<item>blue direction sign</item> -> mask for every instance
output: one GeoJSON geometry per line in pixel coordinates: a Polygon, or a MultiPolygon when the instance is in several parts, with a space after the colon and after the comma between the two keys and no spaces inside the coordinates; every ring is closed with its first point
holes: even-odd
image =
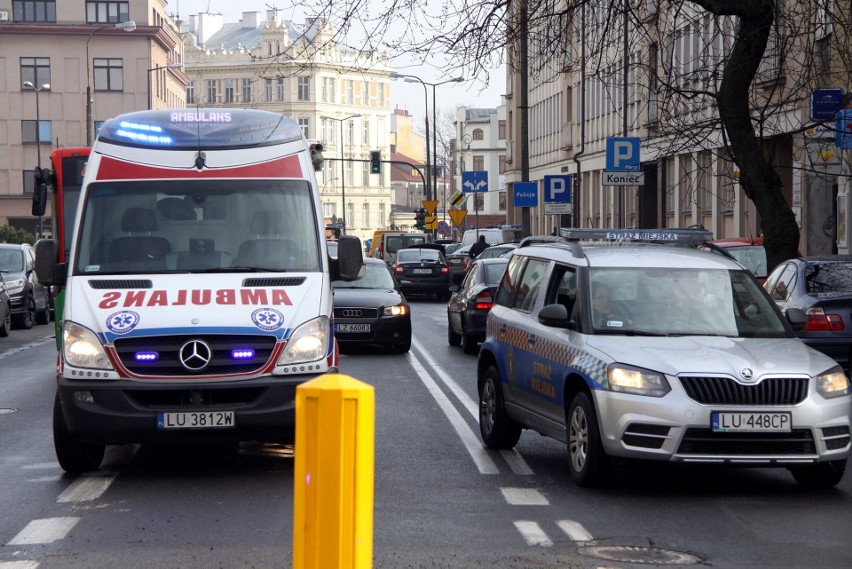
{"type": "Polygon", "coordinates": [[[611,137],[606,139],[606,170],[616,172],[636,172],[640,171],[640,138],[636,137],[611,137]]]}
{"type": "Polygon", "coordinates": [[[515,207],[537,207],[538,203],[538,182],[515,182],[513,185],[513,202],[515,207]]]}
{"type": "Polygon", "coordinates": [[[466,193],[479,193],[488,191],[488,171],[464,171],[462,174],[462,191],[466,193]]]}
{"type": "Polygon", "coordinates": [[[826,89],[813,89],[810,96],[811,110],[811,120],[832,120],[838,110],[842,107],[843,95],[843,90],[838,88],[830,88],[826,89]]]}

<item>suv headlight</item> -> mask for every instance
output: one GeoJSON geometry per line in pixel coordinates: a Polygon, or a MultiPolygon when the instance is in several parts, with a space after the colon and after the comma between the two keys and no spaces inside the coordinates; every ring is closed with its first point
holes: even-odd
{"type": "Polygon", "coordinates": [[[850,385],[848,377],[846,376],[841,367],[837,366],[819,375],[815,378],[816,384],[816,391],[824,398],[829,399],[843,396],[850,393],[850,385]]]}
{"type": "Polygon", "coordinates": [[[287,342],[285,349],[276,365],[288,365],[311,362],[324,358],[328,353],[330,334],[330,322],[328,316],[321,316],[299,326],[292,334],[287,342]]]}
{"type": "Polygon", "coordinates": [[[638,368],[616,364],[611,364],[606,371],[610,391],[655,397],[664,397],[671,389],[665,377],[660,373],[638,368]]]}
{"type": "Polygon", "coordinates": [[[71,366],[82,368],[112,370],[114,369],[101,343],[94,332],[76,323],[69,321],[63,322],[62,339],[63,356],[66,363],[71,366]]]}
{"type": "Polygon", "coordinates": [[[13,295],[19,293],[24,289],[25,279],[19,278],[20,279],[8,280],[6,282],[6,290],[9,295],[13,295]]]}

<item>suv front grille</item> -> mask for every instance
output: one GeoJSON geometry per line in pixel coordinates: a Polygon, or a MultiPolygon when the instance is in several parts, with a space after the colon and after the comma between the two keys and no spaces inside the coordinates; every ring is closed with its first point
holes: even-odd
{"type": "Polygon", "coordinates": [[[275,336],[253,335],[178,335],[115,339],[114,346],[122,364],[132,373],[144,376],[210,376],[230,374],[246,374],[260,370],[267,362],[271,356],[276,343],[275,336]],[[201,340],[211,348],[211,358],[209,364],[198,372],[193,372],[184,367],[180,361],[179,352],[182,346],[190,340],[201,340]],[[254,350],[254,356],[247,359],[236,359],[231,352],[235,350],[254,350]],[[156,359],[152,361],[137,361],[136,356],[139,352],[156,353],[156,359]]]}
{"type": "Polygon", "coordinates": [[[788,456],[816,454],[816,446],[810,430],[804,429],[795,429],[790,432],[782,433],[717,433],[710,429],[696,428],[689,428],[686,432],[678,450],[678,454],[685,455],[753,456],[780,455],[788,456]]]}
{"type": "Polygon", "coordinates": [[[770,378],[753,385],[743,385],[730,378],[716,377],[678,377],[689,398],[701,404],[726,405],[797,405],[806,399],[808,391],[808,379],[788,378],[770,378]]]}

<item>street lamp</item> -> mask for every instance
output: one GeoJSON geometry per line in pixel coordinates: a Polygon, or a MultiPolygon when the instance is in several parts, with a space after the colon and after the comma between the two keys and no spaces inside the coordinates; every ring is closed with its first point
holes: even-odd
{"type": "Polygon", "coordinates": [[[431,175],[430,144],[429,137],[430,139],[429,117],[428,108],[429,104],[428,97],[428,93],[425,82],[415,75],[395,73],[392,73],[388,76],[392,79],[403,79],[407,82],[419,82],[423,85],[425,101],[425,109],[424,113],[425,117],[426,143],[426,176],[424,192],[427,200],[431,199],[430,194],[431,175]]]}
{"type": "Polygon", "coordinates": [[[342,214],[341,218],[343,222],[341,230],[341,234],[346,234],[346,213],[345,190],[345,175],[344,152],[344,132],[343,123],[347,120],[354,118],[360,117],[363,115],[359,113],[342,118],[336,118],[328,116],[322,116],[319,118],[336,121],[340,123],[340,150],[341,172],[341,186],[342,208],[342,214]]]}
{"type": "Polygon", "coordinates": [[[86,60],[87,74],[86,79],[87,83],[86,88],[86,134],[87,146],[91,146],[93,140],[92,107],[91,84],[91,65],[89,57],[89,44],[94,35],[100,31],[112,29],[121,29],[128,32],[132,32],[137,28],[134,20],[127,21],[108,26],[100,26],[91,32],[86,42],[86,60]]]}
{"type": "Polygon", "coordinates": [[[147,109],[150,110],[152,109],[152,101],[153,97],[152,88],[152,78],[151,73],[155,71],[171,69],[179,69],[183,67],[183,65],[178,63],[170,63],[165,66],[160,66],[159,64],[152,68],[147,69],[147,109]]]}
{"type": "MultiPolygon", "coordinates": [[[[24,81],[23,86],[35,92],[36,96],[36,130],[37,158],[37,166],[39,173],[39,177],[41,174],[41,150],[40,146],[41,142],[40,135],[40,118],[39,93],[42,91],[50,91],[50,84],[45,83],[37,87],[30,81],[24,81]]],[[[43,238],[43,216],[39,214],[39,239],[43,238]]]]}

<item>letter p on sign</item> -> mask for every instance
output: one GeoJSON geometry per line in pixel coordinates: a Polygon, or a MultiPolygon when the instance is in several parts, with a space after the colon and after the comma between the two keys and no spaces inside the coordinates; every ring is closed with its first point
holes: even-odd
{"type": "Polygon", "coordinates": [[[606,145],[606,170],[620,172],[635,172],[640,170],[640,140],[637,136],[627,138],[607,138],[606,145]]]}

